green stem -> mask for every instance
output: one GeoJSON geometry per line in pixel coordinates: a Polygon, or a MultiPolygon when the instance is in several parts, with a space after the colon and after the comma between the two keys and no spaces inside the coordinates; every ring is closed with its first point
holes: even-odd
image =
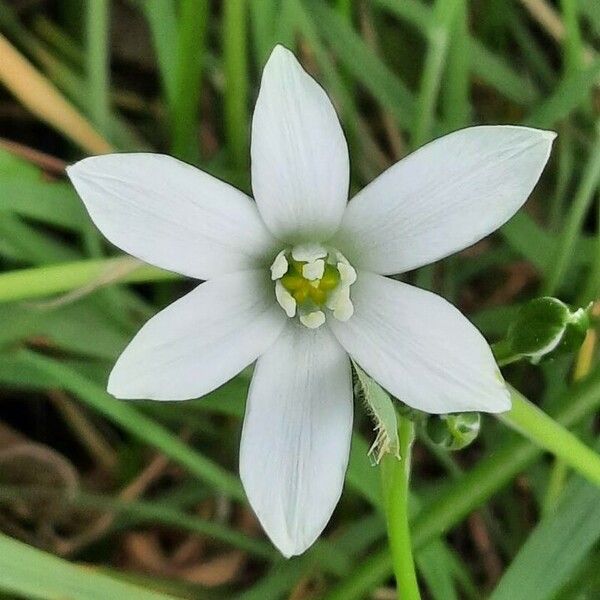
{"type": "Polygon", "coordinates": [[[509,412],[499,415],[500,419],[542,448],[564,461],[569,466],[593,483],[600,486],[600,455],[580,441],[578,437],[574,435],[532,403],[516,390],[511,387],[512,408],[509,412]]]}
{"type": "Polygon", "coordinates": [[[393,567],[397,583],[399,600],[420,600],[420,594],[417,581],[410,537],[408,506],[411,459],[411,450],[415,435],[414,423],[405,417],[398,415],[399,428],[400,460],[388,453],[383,459],[381,467],[384,503],[386,515],[389,542],[393,563],[393,567]]]}
{"type": "MultiPolygon", "coordinates": [[[[539,458],[542,451],[527,439],[515,438],[505,444],[458,479],[442,487],[435,496],[419,513],[412,523],[413,547],[418,550],[437,537],[445,534],[475,509],[479,508],[493,495],[539,458]]],[[[334,588],[324,596],[322,600],[359,600],[365,597],[390,574],[392,568],[389,551],[386,549],[372,555],[334,588]]],[[[569,428],[597,411],[600,404],[600,367],[583,382],[575,385],[557,399],[555,421],[569,428]]]]}

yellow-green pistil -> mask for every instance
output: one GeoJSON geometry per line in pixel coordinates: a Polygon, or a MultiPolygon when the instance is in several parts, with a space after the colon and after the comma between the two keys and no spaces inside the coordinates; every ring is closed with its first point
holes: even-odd
{"type": "Polygon", "coordinates": [[[338,270],[333,265],[327,264],[321,278],[309,280],[303,276],[303,266],[308,263],[297,261],[293,259],[289,261],[289,267],[285,275],[281,278],[281,282],[284,288],[289,291],[298,304],[302,305],[310,301],[314,302],[318,306],[323,306],[328,298],[328,293],[335,289],[340,282],[340,275],[338,270]]]}

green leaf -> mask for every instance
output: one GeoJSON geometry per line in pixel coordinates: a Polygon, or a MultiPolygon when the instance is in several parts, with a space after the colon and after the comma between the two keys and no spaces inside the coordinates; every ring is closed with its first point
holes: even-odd
{"type": "Polygon", "coordinates": [[[399,448],[398,425],[394,404],[392,400],[386,392],[353,361],[353,364],[357,377],[359,395],[364,401],[368,410],[375,422],[376,438],[368,452],[369,457],[373,460],[374,464],[379,464],[384,454],[390,454],[400,459],[399,448]]]}

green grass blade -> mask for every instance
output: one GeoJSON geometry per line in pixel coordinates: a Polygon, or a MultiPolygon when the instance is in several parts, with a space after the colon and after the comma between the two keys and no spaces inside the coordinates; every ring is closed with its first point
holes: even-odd
{"type": "Polygon", "coordinates": [[[106,134],[109,128],[110,108],[109,95],[110,91],[109,62],[109,39],[110,5],[108,0],[86,0],[85,8],[86,20],[86,67],[88,86],[89,110],[90,118],[100,131],[106,134]]]}
{"type": "Polygon", "coordinates": [[[172,42],[177,39],[177,18],[174,0],[154,0],[150,2],[143,0],[139,3],[149,25],[164,92],[167,100],[167,104],[172,107],[176,104],[177,86],[177,45],[172,42]]]}
{"type": "Polygon", "coordinates": [[[19,176],[0,176],[0,184],[2,191],[2,201],[0,207],[0,217],[5,212],[13,212],[23,217],[58,227],[75,231],[82,231],[90,219],[81,202],[70,185],[63,183],[48,183],[40,181],[31,181],[19,176]]]}
{"type": "Polygon", "coordinates": [[[179,278],[179,275],[140,263],[140,267],[133,270],[129,269],[132,260],[129,256],[119,258],[82,260],[51,265],[44,267],[18,270],[0,273],[0,303],[44,297],[72,290],[93,284],[102,286],[102,281],[108,278],[112,280],[119,272],[123,272],[123,276],[117,279],[124,282],[141,282],[170,280],[179,278]]]}
{"type": "Polygon", "coordinates": [[[239,479],[183,443],[178,437],[144,414],[131,402],[117,400],[110,396],[100,387],[58,361],[28,351],[24,357],[32,366],[55,378],[58,387],[75,395],[83,402],[142,441],[160,450],[166,455],[186,468],[193,474],[220,491],[235,499],[243,500],[245,496],[239,479]]]}
{"type": "Polygon", "coordinates": [[[3,213],[0,220],[0,239],[11,246],[14,253],[12,258],[19,262],[43,265],[75,260],[82,255],[74,248],[59,240],[47,235],[16,215],[3,213]]]}
{"type": "Polygon", "coordinates": [[[437,0],[433,10],[433,18],[427,30],[426,36],[428,47],[422,71],[419,93],[417,100],[411,138],[411,144],[413,148],[418,148],[430,140],[432,133],[436,107],[447,55],[451,38],[452,26],[455,20],[457,5],[456,0],[437,0]]]}
{"type": "Polygon", "coordinates": [[[589,98],[591,91],[597,84],[600,73],[600,59],[597,59],[586,68],[565,76],[547,98],[535,107],[523,123],[529,126],[541,128],[550,128],[560,121],[566,118],[589,98]]]}
{"type": "Polygon", "coordinates": [[[31,599],[42,600],[53,600],[71,598],[79,600],[104,600],[108,598],[134,600],[177,600],[173,597],[125,583],[91,569],[73,564],[1,534],[0,535],[0,590],[31,599]]]}
{"type": "Polygon", "coordinates": [[[578,481],[565,490],[564,500],[559,508],[539,523],[510,565],[489,600],[552,600],[584,559],[589,551],[600,538],[600,491],[596,488],[578,481]]]}
{"type": "Polygon", "coordinates": [[[225,76],[225,129],[228,148],[234,164],[241,171],[246,172],[249,164],[249,118],[248,99],[249,77],[247,56],[248,52],[247,33],[247,19],[248,13],[246,0],[224,0],[223,5],[223,68],[225,76]]]}
{"type": "Polygon", "coordinates": [[[600,180],[600,120],[596,127],[596,138],[582,176],[581,181],[569,210],[558,247],[544,286],[543,295],[553,295],[560,287],[571,262],[575,245],[585,218],[600,180]]]}
{"type": "Polygon", "coordinates": [[[398,121],[403,127],[410,127],[415,113],[415,102],[412,94],[404,83],[374,52],[350,26],[344,18],[324,3],[309,1],[304,3],[309,7],[315,23],[322,36],[328,40],[347,72],[368,89],[373,95],[398,121]]]}
{"type": "Polygon", "coordinates": [[[454,564],[450,550],[439,540],[436,542],[432,542],[416,554],[416,562],[420,572],[432,596],[433,600],[458,600],[458,598],[453,573],[454,564]]]}
{"type": "Polygon", "coordinates": [[[563,42],[564,56],[564,67],[567,72],[571,72],[579,70],[583,64],[583,42],[579,22],[578,7],[577,0],[561,0],[562,15],[566,34],[563,42]]]}
{"type": "MultiPolygon", "coordinates": [[[[535,101],[539,94],[529,79],[522,76],[509,65],[504,59],[497,56],[489,50],[474,37],[468,35],[467,40],[471,69],[476,76],[511,100],[521,104],[528,105],[535,101]]],[[[432,19],[431,8],[417,0],[403,0],[399,3],[395,0],[374,0],[377,5],[401,19],[413,25],[424,34],[427,30],[432,19]]]]}
{"type": "Polygon", "coordinates": [[[208,4],[206,0],[182,0],[180,8],[180,15],[178,19],[178,38],[176,58],[175,93],[171,107],[172,145],[172,151],[175,156],[190,162],[197,162],[199,158],[198,138],[199,132],[198,118],[200,99],[200,84],[204,60],[207,24],[209,15],[208,4]]]}
{"type": "Polygon", "coordinates": [[[466,0],[456,0],[456,12],[452,29],[452,37],[448,51],[447,64],[442,90],[443,119],[449,131],[456,130],[469,124],[471,111],[469,94],[470,90],[470,65],[468,39],[468,8],[466,0]]]}
{"type": "Polygon", "coordinates": [[[256,63],[259,69],[262,69],[268,58],[275,44],[275,26],[278,15],[279,3],[275,0],[263,0],[260,2],[250,2],[249,7],[251,20],[252,36],[256,58],[256,63]]]}

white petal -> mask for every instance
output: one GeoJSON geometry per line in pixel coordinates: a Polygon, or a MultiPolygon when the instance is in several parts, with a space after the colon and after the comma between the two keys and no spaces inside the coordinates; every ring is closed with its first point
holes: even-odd
{"type": "Polygon", "coordinates": [[[200,279],[205,279],[221,274],[257,267],[259,263],[272,258],[275,243],[262,221],[254,202],[239,190],[189,165],[165,155],[143,153],[113,154],[87,158],[66,169],[95,224],[111,242],[126,252],[154,265],[200,279]]]}
{"type": "Polygon", "coordinates": [[[311,262],[319,258],[327,257],[328,251],[321,244],[312,242],[314,243],[306,243],[295,246],[292,250],[292,258],[298,261],[304,261],[311,262]]]}
{"type": "Polygon", "coordinates": [[[251,363],[275,342],[288,318],[276,303],[273,294],[273,285],[266,270],[228,274],[206,282],[150,319],[138,333],[119,358],[109,378],[108,391],[118,398],[130,399],[181,400],[199,397],[210,392],[227,381],[251,363]]]}
{"type": "Polygon", "coordinates": [[[555,133],[517,126],[480,126],[455,132],[430,143],[390,168],[359,193],[349,204],[335,242],[356,267],[384,274],[404,272],[435,261],[471,245],[501,226],[522,206],[538,180],[550,154],[555,133]]]}
{"type": "Polygon", "coordinates": [[[301,67],[291,52],[281,46],[276,46],[265,66],[252,124],[251,156],[252,160],[252,185],[255,198],[264,221],[275,236],[287,242],[311,240],[323,241],[332,235],[339,226],[347,200],[349,180],[349,162],[347,145],[335,111],[325,92],[301,67]]]}
{"type": "Polygon", "coordinates": [[[430,413],[442,413],[471,411],[500,412],[510,409],[510,398],[488,344],[476,328],[452,305],[438,295],[378,275],[361,271],[352,289],[352,299],[355,309],[354,316],[344,323],[331,318],[329,325],[341,344],[362,368],[393,395],[411,407],[430,413]]]}
{"type": "Polygon", "coordinates": [[[291,321],[279,339],[257,362],[248,398],[240,448],[240,473],[250,503],[269,537],[285,556],[300,554],[314,542],[328,522],[341,494],[349,453],[353,415],[351,373],[348,357],[326,327],[311,331],[291,321]]]}

